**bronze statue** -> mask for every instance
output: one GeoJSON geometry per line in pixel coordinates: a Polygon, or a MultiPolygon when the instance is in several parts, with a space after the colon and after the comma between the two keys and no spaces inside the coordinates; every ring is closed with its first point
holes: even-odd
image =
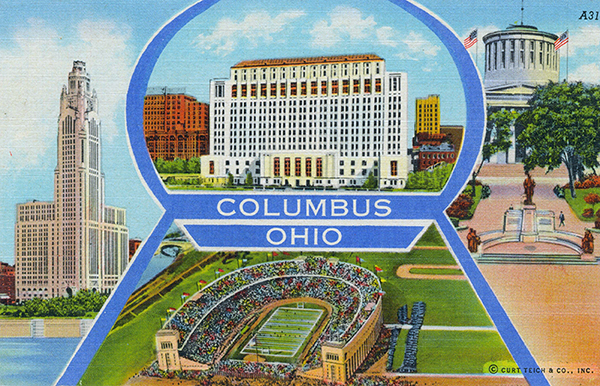
{"type": "Polygon", "coordinates": [[[533,205],[532,196],[533,198],[534,193],[534,189],[536,185],[535,181],[530,176],[529,172],[526,173],[527,178],[525,179],[523,183],[524,191],[526,198],[524,204],[527,205],[533,205]]]}
{"type": "Polygon", "coordinates": [[[582,240],[582,246],[581,244],[584,253],[589,254],[593,253],[594,249],[594,238],[590,230],[586,230],[584,236],[582,240]]]}
{"type": "Polygon", "coordinates": [[[468,246],[468,250],[473,253],[477,252],[478,248],[481,243],[481,239],[480,238],[476,233],[476,232],[473,228],[469,228],[469,232],[467,236],[468,246]]]}

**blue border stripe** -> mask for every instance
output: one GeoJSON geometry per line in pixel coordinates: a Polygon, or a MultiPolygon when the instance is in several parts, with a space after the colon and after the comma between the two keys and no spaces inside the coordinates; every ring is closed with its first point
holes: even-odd
{"type": "MultiPolygon", "coordinates": [[[[535,369],[540,368],[510,320],[496,296],[487,282],[476,264],[447,216],[442,215],[437,222],[448,243],[452,246],[452,250],[477,293],[486,310],[493,321],[512,356],[520,368],[528,368],[535,369]]],[[[533,373],[523,373],[530,385],[549,385],[549,384],[543,373],[533,373]]]]}

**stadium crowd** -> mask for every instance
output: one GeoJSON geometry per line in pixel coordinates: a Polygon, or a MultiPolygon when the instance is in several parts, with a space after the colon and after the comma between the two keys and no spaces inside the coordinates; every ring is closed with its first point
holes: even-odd
{"type": "Polygon", "coordinates": [[[237,292],[220,303],[199,323],[181,348],[180,354],[185,357],[201,363],[213,363],[218,357],[219,349],[223,348],[224,343],[237,326],[243,325],[246,318],[269,304],[279,300],[307,297],[318,299],[334,305],[333,311],[328,327],[328,331],[333,334],[345,330],[352,321],[359,304],[358,292],[345,282],[329,278],[308,276],[289,276],[256,283],[237,292]]]}
{"type": "Polygon", "coordinates": [[[180,331],[181,355],[201,363],[212,363],[218,359],[224,344],[237,327],[244,324],[253,313],[273,302],[280,300],[307,297],[319,299],[332,305],[333,311],[328,324],[316,345],[311,348],[311,355],[305,364],[314,365],[320,362],[320,346],[326,339],[347,342],[360,329],[372,311],[372,307],[365,307],[370,303],[376,303],[381,295],[380,285],[376,276],[368,270],[355,265],[336,261],[331,261],[321,257],[305,257],[300,259],[259,264],[237,270],[225,275],[207,286],[190,300],[168,320],[165,327],[180,331]]]}

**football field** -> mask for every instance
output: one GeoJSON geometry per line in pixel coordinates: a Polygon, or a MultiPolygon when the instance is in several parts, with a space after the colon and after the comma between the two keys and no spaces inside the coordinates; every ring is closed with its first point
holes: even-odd
{"type": "Polygon", "coordinates": [[[293,308],[288,306],[277,308],[270,317],[250,340],[241,352],[243,354],[256,354],[277,357],[294,357],[307,339],[309,339],[313,330],[318,322],[324,311],[320,309],[304,308],[293,308]]]}

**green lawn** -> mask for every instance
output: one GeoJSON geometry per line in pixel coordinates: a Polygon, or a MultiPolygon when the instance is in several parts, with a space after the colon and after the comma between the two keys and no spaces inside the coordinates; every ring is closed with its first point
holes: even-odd
{"type": "Polygon", "coordinates": [[[485,367],[487,362],[507,361],[517,367],[497,332],[489,331],[433,331],[421,330],[418,343],[417,364],[417,370],[421,373],[443,373],[476,374],[488,373],[485,367]]]}
{"type": "Polygon", "coordinates": [[[463,274],[462,270],[458,269],[444,268],[413,268],[408,271],[412,274],[438,275],[461,275],[463,274]]]}
{"type": "Polygon", "coordinates": [[[392,372],[400,368],[403,362],[404,358],[406,344],[406,340],[407,336],[409,330],[404,329],[400,331],[396,345],[396,349],[394,353],[394,357],[393,361],[392,372]]]}
{"type": "Polygon", "coordinates": [[[434,224],[432,223],[416,244],[416,246],[445,246],[445,243],[434,224]]]}
{"type": "MultiPolygon", "coordinates": [[[[581,221],[590,222],[594,222],[596,219],[595,213],[600,209],[600,204],[591,205],[585,202],[584,199],[585,196],[590,193],[595,193],[600,195],[600,188],[580,189],[576,189],[576,199],[571,196],[570,188],[565,190],[565,198],[567,202],[570,206],[572,210],[577,216],[581,221]],[[594,216],[590,218],[586,218],[582,216],[583,210],[587,208],[594,208],[594,216]]],[[[555,214],[558,216],[558,213],[555,214]]]]}
{"type": "MultiPolygon", "coordinates": [[[[475,195],[473,198],[473,204],[469,210],[468,213],[467,219],[471,219],[481,199],[482,186],[481,185],[477,185],[475,191],[475,195]]],[[[464,193],[469,194],[472,190],[472,186],[468,185],[463,192],[464,193]]]]}
{"type": "Polygon", "coordinates": [[[383,299],[384,323],[397,323],[397,310],[406,303],[410,309],[415,301],[425,301],[427,309],[423,323],[433,325],[473,326],[490,326],[491,322],[468,281],[401,279],[396,276],[396,270],[400,264],[419,264],[456,265],[456,261],[448,250],[415,249],[408,253],[394,253],[390,254],[376,253],[361,253],[339,254],[338,258],[343,261],[354,263],[357,254],[365,261],[361,265],[374,271],[375,264],[384,270],[377,275],[387,281],[381,284],[386,294],[383,299]]]}
{"type": "Polygon", "coordinates": [[[294,363],[310,339],[313,331],[317,329],[327,315],[326,310],[314,304],[310,304],[306,309],[290,309],[291,305],[282,306],[272,312],[262,321],[262,325],[258,327],[255,334],[251,334],[233,356],[237,359],[242,359],[245,355],[257,352],[269,361],[283,362],[288,363],[294,363]],[[256,343],[253,345],[249,344],[252,338],[256,338],[256,343]],[[270,349],[269,353],[261,352],[261,349],[270,349]]]}

